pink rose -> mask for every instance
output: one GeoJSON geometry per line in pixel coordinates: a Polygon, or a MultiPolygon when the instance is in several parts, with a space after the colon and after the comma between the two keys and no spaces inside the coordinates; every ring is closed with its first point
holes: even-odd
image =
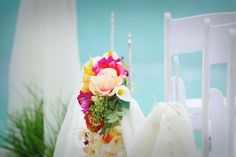
{"type": "Polygon", "coordinates": [[[90,91],[94,94],[98,94],[102,96],[108,95],[109,96],[113,95],[115,93],[114,88],[121,85],[123,80],[123,76],[117,76],[117,73],[115,69],[111,68],[104,68],[106,69],[101,69],[97,76],[91,76],[91,80],[89,86],[90,91]]]}

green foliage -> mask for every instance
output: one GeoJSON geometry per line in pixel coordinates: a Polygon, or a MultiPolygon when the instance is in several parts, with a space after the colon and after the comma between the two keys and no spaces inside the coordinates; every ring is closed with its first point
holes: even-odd
{"type": "Polygon", "coordinates": [[[44,102],[40,91],[32,86],[28,86],[26,87],[28,95],[25,102],[25,106],[29,106],[24,108],[20,111],[14,114],[9,116],[9,121],[8,126],[5,131],[5,132],[0,134],[0,141],[1,139],[0,147],[1,147],[10,151],[11,155],[19,157],[52,157],[54,150],[57,137],[58,133],[59,133],[60,127],[64,118],[66,110],[64,105],[60,103],[60,104],[56,106],[64,106],[58,108],[57,115],[55,115],[55,119],[57,120],[57,124],[50,127],[53,135],[49,137],[49,142],[45,142],[44,135],[44,113],[43,108],[44,102]]]}
{"type": "Polygon", "coordinates": [[[127,102],[123,101],[116,96],[117,95],[109,96],[99,96],[97,95],[92,98],[94,103],[90,108],[90,109],[92,112],[93,118],[94,116],[96,120],[99,121],[102,119],[106,120],[105,121],[105,124],[101,131],[101,135],[105,133],[105,137],[106,137],[110,129],[113,129],[119,124],[123,117],[124,113],[124,108],[129,108],[129,102],[127,102]]]}
{"type": "Polygon", "coordinates": [[[105,113],[108,106],[108,97],[106,97],[96,96],[98,95],[92,97],[94,104],[90,106],[90,110],[92,111],[92,114],[96,122],[98,122],[102,119],[104,119],[104,113],[105,113]]]}

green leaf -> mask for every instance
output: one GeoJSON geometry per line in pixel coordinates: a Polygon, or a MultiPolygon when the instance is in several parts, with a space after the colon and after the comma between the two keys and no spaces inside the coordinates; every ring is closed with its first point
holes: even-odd
{"type": "Polygon", "coordinates": [[[113,113],[109,114],[107,118],[108,120],[113,119],[113,118],[115,115],[115,113],[111,112],[113,113]]]}
{"type": "Polygon", "coordinates": [[[108,134],[109,134],[110,128],[108,128],[105,130],[105,134],[104,138],[107,138],[108,134]]]}
{"type": "Polygon", "coordinates": [[[123,109],[123,107],[120,103],[117,107],[117,111],[122,111],[123,109]]]}
{"type": "Polygon", "coordinates": [[[118,125],[114,127],[113,130],[117,132],[122,132],[122,127],[118,125]]]}
{"type": "Polygon", "coordinates": [[[106,127],[103,127],[101,131],[100,130],[100,134],[104,134],[106,129],[106,127]]]}
{"type": "Polygon", "coordinates": [[[112,126],[112,124],[110,123],[106,123],[104,127],[107,128],[111,128],[112,126]]]}
{"type": "Polygon", "coordinates": [[[111,110],[114,110],[116,105],[115,104],[113,101],[109,101],[111,102],[108,102],[108,105],[111,110]]]}
{"type": "Polygon", "coordinates": [[[113,123],[119,120],[119,119],[118,115],[114,114],[109,118],[108,123],[113,123]]]}
{"type": "Polygon", "coordinates": [[[122,116],[123,118],[124,113],[122,112],[119,112],[115,113],[119,116],[122,116]]]}
{"type": "Polygon", "coordinates": [[[130,107],[130,102],[124,101],[123,100],[121,104],[123,108],[129,109],[130,107]]]}
{"type": "Polygon", "coordinates": [[[104,115],[106,117],[108,117],[111,113],[112,115],[112,111],[111,110],[107,110],[104,115]]]}

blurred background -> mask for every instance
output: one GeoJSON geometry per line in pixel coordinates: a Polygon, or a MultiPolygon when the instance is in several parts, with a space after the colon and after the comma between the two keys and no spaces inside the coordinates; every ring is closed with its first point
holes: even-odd
{"type": "MultiPolygon", "coordinates": [[[[91,57],[101,55],[110,49],[110,15],[112,11],[115,13],[115,50],[120,56],[124,56],[127,63],[127,40],[128,32],[132,32],[133,44],[133,73],[135,88],[135,92],[134,97],[138,102],[145,115],[148,115],[155,101],[163,101],[163,20],[164,12],[171,12],[174,18],[214,12],[232,11],[236,11],[236,0],[179,0],[175,1],[171,0],[99,0],[76,0],[77,20],[77,34],[79,50],[79,58],[81,66],[91,57]]],[[[1,127],[6,124],[7,117],[7,113],[9,86],[9,67],[14,39],[20,2],[19,0],[0,0],[0,111],[1,127]]],[[[192,54],[180,56],[180,74],[186,84],[186,90],[187,98],[197,98],[201,96],[201,53],[197,52],[192,54]]],[[[211,72],[213,76],[211,82],[211,86],[219,88],[225,93],[226,69],[225,65],[212,66],[211,72]]]]}

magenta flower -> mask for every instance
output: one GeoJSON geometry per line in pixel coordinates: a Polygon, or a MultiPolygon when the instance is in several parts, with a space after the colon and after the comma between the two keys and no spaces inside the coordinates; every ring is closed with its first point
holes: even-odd
{"type": "Polygon", "coordinates": [[[80,93],[78,97],[77,98],[78,101],[82,109],[82,111],[85,115],[89,110],[89,108],[93,102],[92,103],[91,97],[92,99],[93,94],[89,92],[85,93],[81,91],[80,92],[80,93]]]}
{"type": "Polygon", "coordinates": [[[118,63],[122,61],[122,58],[115,59],[111,56],[107,57],[109,58],[104,57],[98,61],[98,62],[93,68],[93,70],[96,74],[97,75],[102,69],[109,68],[115,69],[117,73],[117,76],[123,75],[125,76],[129,75],[128,74],[127,68],[126,70],[121,64],[118,63]]]}
{"type": "Polygon", "coordinates": [[[128,72],[127,69],[125,69],[122,65],[118,64],[116,64],[115,69],[117,71],[117,75],[120,76],[121,75],[128,76],[128,72]]]}

